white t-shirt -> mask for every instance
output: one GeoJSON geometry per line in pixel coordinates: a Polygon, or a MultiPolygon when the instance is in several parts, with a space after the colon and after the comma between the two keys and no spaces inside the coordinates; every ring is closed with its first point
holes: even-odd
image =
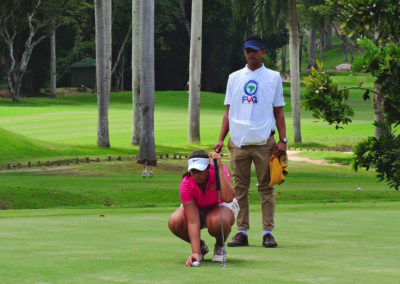
{"type": "Polygon", "coordinates": [[[230,105],[229,120],[229,129],[232,142],[238,147],[245,145],[261,145],[266,143],[272,131],[275,130],[276,124],[273,111],[273,107],[285,106],[283,95],[282,82],[279,72],[268,69],[263,66],[254,71],[252,71],[246,67],[233,73],[229,76],[224,104],[230,105]]]}

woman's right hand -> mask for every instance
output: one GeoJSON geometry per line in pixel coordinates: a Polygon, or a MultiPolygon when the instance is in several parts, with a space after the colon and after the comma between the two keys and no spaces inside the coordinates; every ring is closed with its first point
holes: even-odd
{"type": "Polygon", "coordinates": [[[194,265],[192,264],[196,261],[200,263],[200,258],[199,253],[192,253],[188,258],[186,262],[186,266],[190,266],[190,267],[194,265]]]}
{"type": "Polygon", "coordinates": [[[222,162],[220,154],[219,154],[216,152],[211,152],[209,155],[209,156],[213,161],[215,158],[218,162],[218,166],[221,166],[222,164],[222,162]]]}

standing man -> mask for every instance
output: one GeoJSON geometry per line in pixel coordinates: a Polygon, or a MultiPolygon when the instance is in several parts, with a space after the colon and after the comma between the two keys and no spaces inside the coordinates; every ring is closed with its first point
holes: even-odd
{"type": "Polygon", "coordinates": [[[252,36],[244,43],[244,54],[247,64],[244,68],[233,73],[229,76],[224,104],[227,106],[223,119],[219,138],[214,148],[217,153],[221,152],[226,135],[230,132],[230,138],[228,145],[231,155],[231,168],[234,178],[234,186],[240,209],[237,220],[238,232],[227,245],[231,247],[248,245],[249,213],[248,192],[250,184],[251,170],[251,165],[254,161],[258,182],[258,188],[261,198],[263,229],[263,237],[262,246],[267,247],[276,247],[277,245],[272,233],[274,226],[275,198],[274,189],[269,187],[270,177],[269,160],[272,153],[279,156],[285,153],[287,140],[283,106],[285,105],[281,78],[279,73],[266,68],[263,64],[262,60],[266,52],[259,36],[252,36]],[[277,144],[274,136],[276,128],[279,134],[279,141],[277,144]]]}

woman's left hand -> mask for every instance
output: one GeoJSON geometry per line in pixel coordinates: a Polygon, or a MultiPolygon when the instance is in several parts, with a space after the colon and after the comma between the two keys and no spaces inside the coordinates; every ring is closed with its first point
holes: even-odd
{"type": "Polygon", "coordinates": [[[223,165],[222,164],[221,157],[218,153],[214,152],[211,152],[209,155],[209,156],[212,160],[217,159],[218,165],[219,166],[223,165]]]}

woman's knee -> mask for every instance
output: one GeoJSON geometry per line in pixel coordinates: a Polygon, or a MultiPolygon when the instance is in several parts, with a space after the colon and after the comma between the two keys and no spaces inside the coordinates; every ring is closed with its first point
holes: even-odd
{"type": "Polygon", "coordinates": [[[168,226],[171,232],[175,232],[180,231],[183,225],[183,221],[178,214],[173,213],[170,217],[168,221],[168,226]]]}
{"type": "Polygon", "coordinates": [[[176,217],[175,219],[174,214],[172,214],[169,219],[168,222],[168,226],[170,230],[171,231],[173,232],[176,226],[176,217]]]}

